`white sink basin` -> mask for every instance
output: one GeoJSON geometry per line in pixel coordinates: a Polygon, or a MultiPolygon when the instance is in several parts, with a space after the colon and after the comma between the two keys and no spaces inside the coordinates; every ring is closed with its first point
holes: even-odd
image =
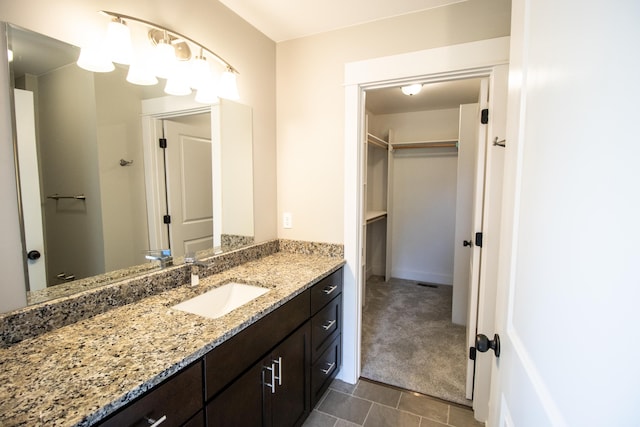
{"type": "Polygon", "coordinates": [[[268,289],[251,285],[231,282],[173,306],[171,308],[214,319],[218,318],[262,295],[270,291],[268,289]]]}

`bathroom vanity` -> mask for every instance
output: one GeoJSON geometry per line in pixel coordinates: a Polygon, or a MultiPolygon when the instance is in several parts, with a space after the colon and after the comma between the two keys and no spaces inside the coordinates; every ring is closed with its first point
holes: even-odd
{"type": "Polygon", "coordinates": [[[196,362],[173,376],[98,425],[116,427],[151,424],[163,419],[166,426],[294,426],[302,424],[319,398],[335,376],[340,365],[340,349],[342,272],[340,268],[285,304],[218,346],[196,362]]]}
{"type": "Polygon", "coordinates": [[[342,258],[302,253],[278,252],[203,278],[197,288],[181,286],[35,337],[0,350],[0,425],[96,425],[111,426],[156,425],[166,426],[243,425],[288,426],[301,425],[339,370],[341,358],[342,298],[342,258]],[[217,319],[211,319],[173,309],[173,305],[232,281],[267,287],[270,291],[217,319]]]}

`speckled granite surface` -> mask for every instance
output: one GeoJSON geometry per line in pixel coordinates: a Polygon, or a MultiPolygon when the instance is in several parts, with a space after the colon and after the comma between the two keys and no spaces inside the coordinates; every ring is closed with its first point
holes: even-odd
{"type": "Polygon", "coordinates": [[[203,279],[197,288],[180,286],[57,329],[0,350],[0,425],[5,426],[54,426],[91,425],[205,354],[228,338],[286,302],[325,276],[343,266],[343,258],[283,251],[215,273],[203,279]],[[271,291],[219,319],[213,320],[171,309],[173,305],[229,281],[239,281],[267,287],[271,291]]]}
{"type": "MultiPolygon", "coordinates": [[[[189,277],[186,265],[177,265],[183,262],[177,258],[175,266],[142,274],[113,283],[99,286],[88,285],[86,289],[68,296],[63,294],[55,299],[28,306],[22,309],[0,315],[0,347],[7,347],[28,338],[35,337],[39,335],[107,311],[116,307],[128,304],[186,283],[189,277]]],[[[201,271],[203,277],[219,272],[237,265],[269,255],[278,251],[279,244],[277,239],[208,258],[205,262],[209,266],[201,271]]]]}

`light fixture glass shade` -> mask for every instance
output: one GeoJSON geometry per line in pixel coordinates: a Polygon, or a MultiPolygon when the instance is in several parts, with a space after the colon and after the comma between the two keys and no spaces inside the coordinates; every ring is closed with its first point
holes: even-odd
{"type": "Polygon", "coordinates": [[[154,50],[155,75],[160,78],[167,78],[172,75],[173,71],[178,61],[177,60],[174,47],[168,42],[161,40],[156,46],[154,50]]]}
{"type": "Polygon", "coordinates": [[[236,73],[229,69],[228,69],[221,75],[218,96],[221,98],[232,100],[238,100],[239,96],[236,79],[236,73]]]}
{"type": "Polygon", "coordinates": [[[86,70],[94,72],[110,72],[114,70],[115,66],[107,56],[105,50],[100,47],[94,45],[81,48],[81,52],[77,61],[77,65],[86,70]]]}
{"type": "Polygon", "coordinates": [[[189,95],[192,91],[189,82],[189,64],[184,61],[177,61],[170,76],[167,81],[164,92],[170,95],[182,96],[189,95]]]}
{"type": "Polygon", "coordinates": [[[13,61],[14,57],[13,51],[10,49],[7,50],[8,57],[8,61],[11,62],[13,61]]]}
{"type": "Polygon", "coordinates": [[[116,18],[109,23],[107,31],[107,46],[109,50],[111,60],[116,63],[127,65],[131,63],[133,56],[133,50],[130,31],[125,22],[118,18],[116,18]]]}
{"type": "Polygon", "coordinates": [[[422,88],[422,84],[414,84],[410,85],[401,87],[402,92],[406,95],[410,96],[418,94],[421,90],[422,88]]]}
{"type": "Polygon", "coordinates": [[[199,89],[209,85],[212,78],[212,74],[207,61],[205,57],[201,56],[197,56],[193,58],[190,64],[191,72],[190,84],[193,89],[199,89]]]}
{"type": "Polygon", "coordinates": [[[138,85],[149,86],[157,84],[158,80],[149,65],[149,63],[142,60],[138,60],[133,62],[129,67],[128,73],[126,79],[130,83],[138,85]]]}
{"type": "Polygon", "coordinates": [[[218,102],[219,98],[218,99],[216,88],[211,79],[209,84],[204,85],[197,89],[195,100],[197,102],[205,104],[214,104],[218,102]]]}

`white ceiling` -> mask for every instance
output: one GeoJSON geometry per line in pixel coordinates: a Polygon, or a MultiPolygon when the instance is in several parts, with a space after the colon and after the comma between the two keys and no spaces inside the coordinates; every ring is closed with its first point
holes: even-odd
{"type": "MultiPolygon", "coordinates": [[[[280,42],[360,24],[462,2],[467,0],[328,0],[321,1],[299,0],[219,0],[224,4],[274,41],[280,42]]],[[[392,88],[375,90],[367,92],[367,109],[374,114],[386,114],[452,108],[457,108],[460,104],[477,102],[479,90],[478,80],[431,84],[426,86],[420,94],[410,97],[402,94],[399,88],[392,88]]]]}
{"type": "Polygon", "coordinates": [[[297,0],[219,0],[224,4],[274,41],[279,42],[391,17],[461,2],[466,0],[327,0],[319,1],[297,0]]]}

